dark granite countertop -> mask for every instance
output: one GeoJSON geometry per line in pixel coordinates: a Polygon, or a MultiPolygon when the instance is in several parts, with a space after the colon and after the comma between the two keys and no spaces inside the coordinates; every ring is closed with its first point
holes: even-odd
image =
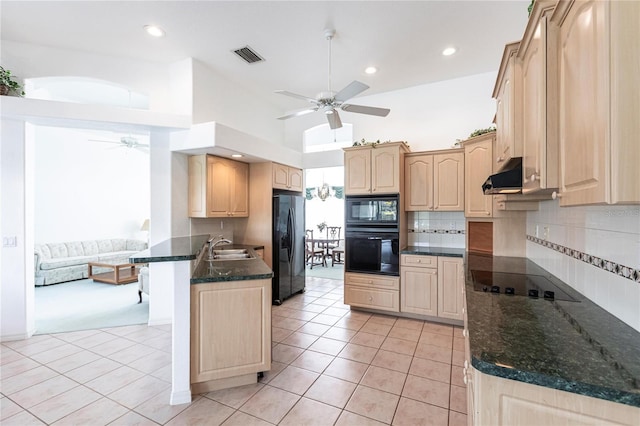
{"type": "Polygon", "coordinates": [[[136,263],[168,262],[172,261],[195,260],[199,254],[203,246],[210,237],[209,235],[198,235],[194,236],[177,237],[166,240],[147,249],[137,253],[130,257],[130,263],[136,263]]]}
{"type": "Polygon", "coordinates": [[[207,261],[206,254],[200,255],[210,235],[199,235],[197,236],[177,237],[166,240],[134,255],[129,258],[131,263],[144,263],[178,261],[189,261],[198,260],[191,277],[191,284],[196,284],[209,282],[236,281],[258,279],[267,279],[273,276],[272,270],[256,255],[255,250],[264,248],[263,246],[255,245],[226,244],[217,246],[216,250],[241,248],[249,250],[255,258],[243,260],[207,261]]]}
{"type": "Polygon", "coordinates": [[[256,254],[254,250],[261,247],[246,245],[233,244],[216,246],[216,249],[246,249],[255,257],[251,259],[215,261],[208,261],[205,254],[196,266],[191,278],[191,284],[195,284],[215,282],[240,281],[246,280],[269,279],[273,277],[273,272],[256,254]]]}
{"type": "Polygon", "coordinates": [[[465,253],[465,249],[454,248],[440,247],[414,246],[409,246],[402,250],[400,254],[424,255],[429,256],[456,257],[464,257],[465,253]]]}
{"type": "Polygon", "coordinates": [[[467,254],[466,265],[466,289],[467,311],[472,365],[481,372],[505,378],[640,407],[640,333],[594,303],[531,261],[524,258],[498,257],[471,254],[467,254]],[[524,296],[511,296],[474,291],[471,270],[543,275],[579,302],[535,299],[524,296]]]}

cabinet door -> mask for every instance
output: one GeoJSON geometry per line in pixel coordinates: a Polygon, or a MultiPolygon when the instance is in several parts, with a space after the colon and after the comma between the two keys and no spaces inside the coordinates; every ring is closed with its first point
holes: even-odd
{"type": "Polygon", "coordinates": [[[271,338],[271,280],[249,280],[239,282],[200,284],[191,286],[191,382],[196,383],[270,370],[271,338]]]}
{"type": "Polygon", "coordinates": [[[559,84],[560,108],[559,137],[561,156],[561,205],[571,205],[601,203],[606,202],[607,194],[609,136],[607,131],[609,91],[607,80],[609,65],[607,38],[603,28],[605,17],[606,2],[594,1],[574,2],[561,26],[560,31],[559,60],[560,78],[559,84]]]}
{"type": "Polygon", "coordinates": [[[463,297],[462,286],[464,285],[463,262],[461,258],[443,257],[438,257],[438,316],[440,317],[458,320],[463,320],[463,297]]]}
{"type": "Polygon", "coordinates": [[[300,169],[289,167],[289,175],[288,179],[289,183],[289,188],[291,191],[302,192],[303,188],[303,171],[300,169]]]}
{"type": "Polygon", "coordinates": [[[521,113],[517,101],[519,100],[521,83],[520,70],[516,57],[519,46],[519,42],[505,46],[497,87],[497,92],[493,92],[497,102],[496,123],[497,133],[496,150],[494,154],[495,160],[493,170],[498,171],[513,157],[520,157],[522,153],[520,132],[521,120],[521,113]]]}
{"type": "Polygon", "coordinates": [[[248,185],[249,187],[249,168],[248,164],[239,162],[233,162],[230,167],[232,171],[230,198],[230,208],[229,212],[231,216],[238,217],[247,217],[249,214],[248,185]]]}
{"type": "Polygon", "coordinates": [[[424,211],[433,209],[433,155],[421,155],[419,156],[411,156],[405,157],[405,191],[406,197],[405,206],[405,210],[410,211],[424,211]]]}
{"type": "Polygon", "coordinates": [[[345,195],[359,195],[371,193],[371,149],[359,149],[353,150],[345,151],[344,163],[345,171],[345,195]]]}
{"type": "Polygon", "coordinates": [[[202,218],[207,217],[207,155],[198,155],[196,156],[190,156],[188,160],[189,186],[189,199],[188,201],[189,217],[197,217],[202,218]]]}
{"type": "Polygon", "coordinates": [[[399,151],[398,147],[377,147],[371,150],[371,192],[375,194],[379,194],[400,193],[400,172],[399,151]]]}
{"type": "Polygon", "coordinates": [[[464,152],[455,152],[453,153],[447,153],[437,154],[433,156],[434,178],[433,192],[434,210],[441,211],[464,211],[464,152]]]}
{"type": "Polygon", "coordinates": [[[425,315],[437,316],[438,312],[437,293],[438,295],[437,269],[433,268],[411,267],[403,267],[401,269],[401,289],[400,293],[401,297],[400,307],[400,311],[425,315]]]}
{"type": "Polygon", "coordinates": [[[273,188],[280,189],[285,189],[285,190],[289,189],[289,167],[278,163],[273,163],[272,166],[273,179],[272,184],[273,188]]]}
{"type": "Polygon", "coordinates": [[[493,211],[493,196],[485,195],[482,189],[482,185],[485,181],[492,173],[493,157],[492,152],[492,148],[494,136],[492,135],[485,139],[465,146],[465,217],[492,217],[493,211]]]}
{"type": "Polygon", "coordinates": [[[231,178],[233,171],[228,161],[224,159],[212,156],[207,156],[207,163],[208,170],[207,175],[207,217],[228,217],[229,207],[231,178]]]}

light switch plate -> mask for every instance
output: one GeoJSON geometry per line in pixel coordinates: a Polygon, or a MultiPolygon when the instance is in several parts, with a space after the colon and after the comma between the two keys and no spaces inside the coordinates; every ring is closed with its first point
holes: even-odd
{"type": "Polygon", "coordinates": [[[9,237],[3,237],[2,244],[3,242],[3,247],[17,247],[17,238],[16,236],[13,236],[9,237]]]}

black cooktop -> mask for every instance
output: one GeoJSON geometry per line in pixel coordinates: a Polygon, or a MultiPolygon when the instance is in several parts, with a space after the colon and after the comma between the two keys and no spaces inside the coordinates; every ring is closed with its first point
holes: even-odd
{"type": "Polygon", "coordinates": [[[541,275],[497,272],[473,270],[472,273],[474,290],[484,292],[509,296],[522,296],[550,300],[559,300],[576,302],[580,302],[568,294],[547,278],[541,275]]]}

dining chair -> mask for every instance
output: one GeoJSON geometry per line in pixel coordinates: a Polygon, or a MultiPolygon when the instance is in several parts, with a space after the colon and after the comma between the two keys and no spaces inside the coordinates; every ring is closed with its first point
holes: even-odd
{"type": "Polygon", "coordinates": [[[342,263],[340,261],[341,255],[344,251],[344,249],[340,250],[337,250],[340,245],[341,240],[340,239],[341,227],[337,226],[327,226],[327,240],[328,240],[326,245],[327,251],[326,255],[331,258],[332,262],[332,267],[334,263],[342,263]],[[336,253],[333,253],[335,249],[336,253]]]}
{"type": "Polygon", "coordinates": [[[320,247],[316,248],[315,243],[313,236],[313,230],[307,229],[305,232],[305,263],[309,265],[311,269],[316,265],[326,266],[326,262],[324,254],[324,249],[320,247]]]}

